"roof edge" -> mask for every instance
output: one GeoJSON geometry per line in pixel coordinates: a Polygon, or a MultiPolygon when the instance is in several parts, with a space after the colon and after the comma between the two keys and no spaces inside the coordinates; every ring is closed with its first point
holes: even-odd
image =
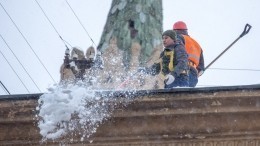
{"type": "MultiPolygon", "coordinates": [[[[209,87],[205,87],[187,88],[179,88],[167,89],[149,90],[137,90],[133,92],[134,91],[102,91],[102,94],[107,94],[111,95],[111,93],[116,96],[124,94],[128,95],[126,94],[134,95],[132,94],[139,95],[155,94],[160,93],[185,93],[185,92],[190,94],[191,93],[200,93],[198,92],[204,93],[222,91],[227,91],[246,90],[259,90],[260,88],[260,84],[255,84],[253,85],[247,85],[229,86],[225,86],[209,87]]],[[[4,95],[0,95],[0,101],[3,100],[22,100],[37,99],[42,95],[45,93],[35,93],[33,94],[22,94],[4,95]]],[[[98,93],[100,92],[98,91],[97,91],[98,93]]]]}

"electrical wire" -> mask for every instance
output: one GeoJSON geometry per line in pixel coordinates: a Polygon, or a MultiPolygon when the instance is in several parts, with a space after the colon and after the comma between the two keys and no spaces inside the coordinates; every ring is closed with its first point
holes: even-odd
{"type": "MultiPolygon", "coordinates": [[[[227,68],[208,68],[208,70],[222,70],[226,71],[224,70],[228,71],[232,70],[233,71],[247,71],[256,72],[260,72],[260,70],[258,69],[241,69],[227,68]]],[[[219,86],[223,86],[221,85],[197,85],[197,87],[208,87],[219,86]]]]}
{"type": "Polygon", "coordinates": [[[35,1],[43,13],[46,18],[53,28],[58,35],[59,37],[63,42],[66,48],[68,48],[66,44],[66,43],[70,45],[72,47],[70,44],[63,39],[53,24],[50,20],[45,12],[41,6],[38,2],[37,0],[35,0],[35,1]]]}
{"type": "Polygon", "coordinates": [[[26,87],[24,83],[19,76],[10,63],[2,52],[1,50],[0,52],[6,61],[14,72],[23,85],[29,94],[30,92],[27,87],[26,87]]]}
{"type": "Polygon", "coordinates": [[[10,95],[10,93],[3,83],[0,81],[1,86],[4,90],[4,91],[10,95]]]}
{"type": "MultiPolygon", "coordinates": [[[[80,20],[71,6],[68,2],[67,0],[66,1],[67,5],[69,6],[74,15],[77,19],[80,24],[83,28],[86,33],[92,42],[95,46],[95,49],[97,48],[97,47],[93,40],[84,26],[80,20]]],[[[95,50],[95,51],[96,51],[97,50],[95,50]]]]}
{"type": "Polygon", "coordinates": [[[10,19],[16,28],[24,39],[29,47],[30,47],[31,50],[37,58],[38,60],[44,68],[49,75],[53,81],[55,83],[56,83],[54,79],[48,70],[43,63],[34,50],[28,41],[18,27],[14,21],[4,7],[1,3],[0,1],[0,4],[3,9],[10,19]]]}
{"type": "MultiPolygon", "coordinates": [[[[20,61],[13,51],[5,40],[2,36],[3,35],[0,35],[3,41],[4,41],[6,45],[15,57],[24,70],[30,78],[39,91],[41,92],[41,91],[33,79],[25,68],[20,61]]],[[[2,55],[4,56],[3,53],[2,55]]]]}
{"type": "Polygon", "coordinates": [[[218,70],[228,70],[241,71],[254,71],[259,72],[260,70],[256,69],[238,69],[224,68],[209,68],[207,69],[218,70]]]}

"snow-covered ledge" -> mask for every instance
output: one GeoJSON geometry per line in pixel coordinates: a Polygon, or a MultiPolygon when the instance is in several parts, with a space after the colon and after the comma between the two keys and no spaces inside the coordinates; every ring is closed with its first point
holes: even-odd
{"type": "MultiPolygon", "coordinates": [[[[80,137],[74,134],[73,138],[67,136],[55,141],[49,140],[41,143],[42,137],[41,137],[35,116],[37,113],[36,109],[38,102],[38,98],[43,94],[16,95],[0,96],[0,145],[55,145],[60,143],[74,145],[136,145],[134,146],[154,145],[158,146],[162,145],[187,146],[185,145],[200,146],[258,146],[260,143],[260,85],[243,86],[198,88],[178,88],[170,90],[160,90],[148,92],[146,91],[137,91],[134,96],[138,97],[126,106],[120,106],[114,110],[110,118],[107,119],[98,127],[96,132],[87,139],[80,141],[80,137]]],[[[123,98],[127,93],[119,91],[112,94],[108,91],[102,95],[109,95],[115,98],[123,98]]],[[[117,105],[121,104],[119,99],[117,105]]]]}

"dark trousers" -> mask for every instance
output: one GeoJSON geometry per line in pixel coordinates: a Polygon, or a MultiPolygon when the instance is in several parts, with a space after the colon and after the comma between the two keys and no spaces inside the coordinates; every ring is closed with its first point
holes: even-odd
{"type": "Polygon", "coordinates": [[[189,79],[187,75],[185,74],[181,74],[180,76],[176,77],[175,78],[174,82],[170,84],[169,85],[165,84],[164,88],[168,88],[181,87],[188,87],[189,85],[189,79]]]}
{"type": "Polygon", "coordinates": [[[198,78],[197,71],[195,68],[191,67],[190,66],[189,75],[189,87],[195,87],[196,86],[198,82],[198,78]]]}

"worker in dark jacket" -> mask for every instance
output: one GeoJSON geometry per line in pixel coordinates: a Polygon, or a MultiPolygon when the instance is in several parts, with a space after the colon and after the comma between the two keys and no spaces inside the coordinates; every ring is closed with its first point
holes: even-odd
{"type": "Polygon", "coordinates": [[[174,22],[173,28],[177,33],[183,41],[185,45],[186,52],[188,53],[188,60],[190,70],[189,71],[189,87],[194,87],[197,85],[198,81],[198,77],[202,75],[205,69],[204,64],[203,50],[202,49],[198,43],[192,38],[188,35],[188,30],[186,25],[183,21],[179,21],[175,23],[174,22]]]}
{"type": "Polygon", "coordinates": [[[166,88],[181,87],[187,87],[188,85],[188,56],[187,54],[183,43],[179,41],[177,41],[177,35],[175,31],[173,30],[167,30],[162,34],[163,44],[165,48],[164,49],[160,56],[160,60],[159,62],[152,65],[148,70],[149,74],[155,75],[160,73],[164,78],[164,87],[166,88]]]}

